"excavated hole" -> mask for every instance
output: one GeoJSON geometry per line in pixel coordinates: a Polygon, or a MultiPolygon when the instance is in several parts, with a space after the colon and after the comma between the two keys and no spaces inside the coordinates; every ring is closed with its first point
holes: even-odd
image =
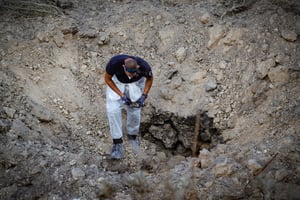
{"type": "MultiPolygon", "coordinates": [[[[141,123],[141,136],[145,139],[151,142],[156,144],[158,148],[162,150],[167,151],[174,155],[178,155],[191,156],[195,135],[196,115],[194,116],[182,117],[170,112],[164,112],[156,111],[151,113],[150,121],[141,123]]],[[[214,126],[213,119],[207,115],[207,111],[200,111],[199,130],[196,134],[197,134],[197,141],[196,152],[203,148],[209,149],[214,147],[219,143],[223,143],[223,138],[220,131],[214,126]]]]}

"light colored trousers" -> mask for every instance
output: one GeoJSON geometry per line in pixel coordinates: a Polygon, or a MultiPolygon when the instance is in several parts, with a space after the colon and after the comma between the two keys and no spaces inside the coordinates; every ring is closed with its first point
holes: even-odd
{"type": "MultiPolygon", "coordinates": [[[[122,138],[123,134],[122,129],[122,109],[125,108],[127,113],[126,124],[126,128],[127,134],[132,135],[138,135],[140,126],[141,116],[141,108],[136,108],[124,105],[120,97],[109,87],[107,87],[106,92],[106,106],[108,119],[109,123],[110,131],[112,139],[118,139],[122,138]]],[[[126,84],[122,83],[114,76],[112,79],[118,88],[128,97],[134,102],[141,96],[145,85],[145,78],[143,78],[138,81],[132,83],[126,84]],[[129,92],[125,91],[125,88],[129,88],[129,92]]]]}

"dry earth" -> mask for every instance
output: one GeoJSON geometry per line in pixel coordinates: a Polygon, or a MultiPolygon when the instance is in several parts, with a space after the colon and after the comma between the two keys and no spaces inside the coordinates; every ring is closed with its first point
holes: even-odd
{"type": "Polygon", "coordinates": [[[82,199],[287,199],[300,199],[300,147],[299,143],[300,121],[300,58],[299,54],[300,14],[300,3],[296,1],[272,0],[230,1],[218,0],[194,1],[190,0],[112,1],[91,0],[87,1],[72,0],[44,1],[12,1],[0,0],[0,7],[0,103],[0,199],[82,199]],[[142,113],[141,142],[141,152],[134,156],[125,138],[126,157],[119,161],[111,161],[109,157],[111,146],[105,107],[105,84],[103,78],[105,65],[111,56],[121,53],[137,55],[146,59],[152,65],[155,81],[142,113]],[[199,133],[197,157],[192,157],[191,152],[195,133],[199,133]],[[200,128],[197,132],[196,113],[201,110],[200,128]]]}

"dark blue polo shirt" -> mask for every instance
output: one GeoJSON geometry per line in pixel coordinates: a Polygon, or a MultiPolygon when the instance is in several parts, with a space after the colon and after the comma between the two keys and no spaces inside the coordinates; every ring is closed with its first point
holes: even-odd
{"type": "Polygon", "coordinates": [[[139,80],[143,77],[152,77],[152,70],[149,64],[143,59],[139,57],[138,57],[122,54],[114,56],[113,56],[107,64],[106,67],[106,72],[111,75],[116,75],[117,78],[120,82],[125,83],[131,83],[139,80]],[[128,58],[133,58],[137,63],[140,67],[138,71],[135,76],[130,79],[129,79],[124,70],[123,64],[124,66],[124,60],[128,58]]]}

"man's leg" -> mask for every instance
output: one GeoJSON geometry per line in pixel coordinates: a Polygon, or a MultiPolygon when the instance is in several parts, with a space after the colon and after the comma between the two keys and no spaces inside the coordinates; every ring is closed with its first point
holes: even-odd
{"type": "Polygon", "coordinates": [[[123,152],[122,135],[123,137],[122,130],[122,110],[123,104],[121,100],[112,101],[108,99],[107,98],[106,104],[107,114],[109,123],[110,131],[113,141],[113,146],[111,156],[112,159],[119,159],[123,157],[123,152]]]}
{"type": "MultiPolygon", "coordinates": [[[[140,125],[141,117],[141,108],[127,107],[129,106],[126,107],[127,111],[127,116],[126,127],[129,141],[132,145],[134,153],[138,153],[139,149],[139,140],[138,138],[140,125]]],[[[140,88],[141,92],[144,90],[145,82],[145,78],[143,78],[138,81],[131,84],[135,84],[140,88]]]]}
{"type": "Polygon", "coordinates": [[[134,153],[138,153],[139,149],[139,142],[138,137],[140,125],[141,115],[141,108],[135,108],[127,106],[126,108],[127,114],[126,126],[129,142],[132,144],[134,153]]]}

